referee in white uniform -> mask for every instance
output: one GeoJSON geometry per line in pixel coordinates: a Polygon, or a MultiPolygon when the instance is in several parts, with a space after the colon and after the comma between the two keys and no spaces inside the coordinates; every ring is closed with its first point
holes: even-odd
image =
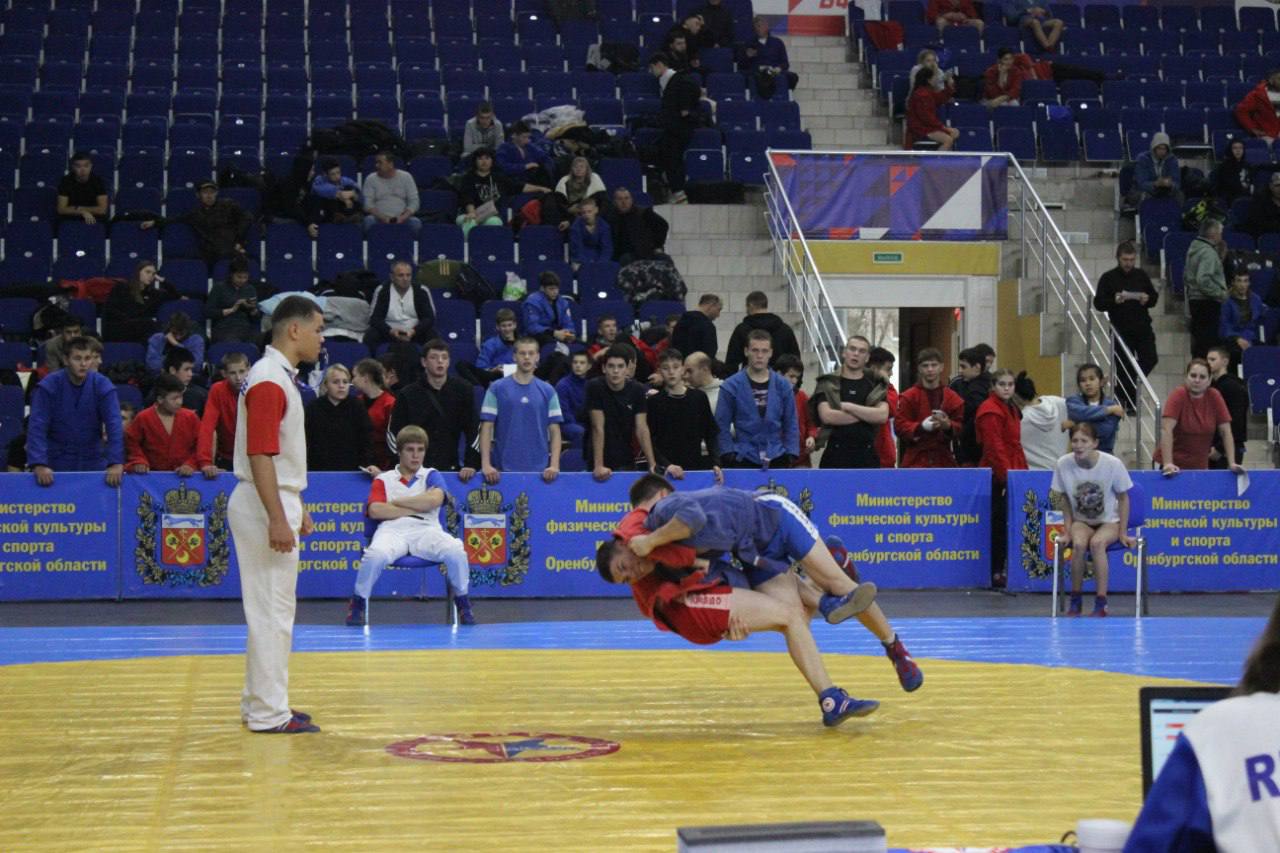
{"type": "Polygon", "coordinates": [[[284,298],[272,314],[272,342],[251,369],[239,397],[233,469],[238,482],[229,502],[228,516],[237,556],[248,635],[246,655],[246,681],[241,704],[241,717],[251,731],[265,733],[319,732],[308,715],[291,710],[288,699],[288,665],[295,614],[299,552],[296,537],[309,535],[314,527],[301,498],[307,482],[303,403],[295,383],[298,362],[316,362],[323,343],[323,316],[317,304],[301,296],[284,298]]]}

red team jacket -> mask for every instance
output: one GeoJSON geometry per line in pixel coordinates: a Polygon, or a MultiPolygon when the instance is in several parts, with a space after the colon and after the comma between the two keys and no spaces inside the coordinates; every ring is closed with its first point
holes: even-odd
{"type": "Polygon", "coordinates": [[[1028,466],[1021,444],[1020,422],[1021,414],[1013,403],[1000,400],[994,392],[981,404],[976,414],[977,437],[982,447],[980,466],[991,468],[993,481],[1003,486],[1007,481],[1007,471],[1012,470],[1026,470],[1028,466]]]}
{"type": "Polygon", "coordinates": [[[962,398],[945,385],[941,386],[942,395],[940,407],[954,424],[951,430],[940,430],[926,431],[920,426],[932,413],[928,392],[918,384],[903,392],[899,399],[895,424],[898,439],[903,448],[901,467],[910,468],[958,467],[952,449],[952,438],[959,433],[963,425],[964,405],[962,398]]]}
{"type": "Polygon", "coordinates": [[[205,406],[199,432],[197,451],[196,456],[198,468],[214,464],[214,437],[217,436],[217,453],[219,458],[231,460],[234,451],[237,414],[238,396],[228,380],[221,380],[211,387],[205,406]]]}
{"type": "Polygon", "coordinates": [[[1270,101],[1267,84],[1264,80],[1248,93],[1237,105],[1234,111],[1236,119],[1241,126],[1256,136],[1280,137],[1280,116],[1270,101]]]}
{"type": "Polygon", "coordinates": [[[197,440],[200,429],[200,419],[192,410],[184,408],[179,410],[173,419],[172,432],[166,431],[153,405],[138,413],[125,432],[126,467],[145,463],[152,471],[172,471],[185,464],[196,469],[196,456],[197,440]]]}
{"type": "Polygon", "coordinates": [[[909,96],[906,107],[906,128],[904,146],[909,151],[916,141],[926,139],[929,133],[945,130],[945,126],[939,118],[937,112],[938,108],[950,100],[955,90],[952,86],[937,92],[926,85],[914,89],[909,96]]]}

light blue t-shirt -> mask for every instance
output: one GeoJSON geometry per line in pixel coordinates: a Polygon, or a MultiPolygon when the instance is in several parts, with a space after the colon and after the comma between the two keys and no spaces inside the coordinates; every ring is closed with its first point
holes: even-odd
{"type": "Polygon", "coordinates": [[[485,394],[480,415],[481,421],[495,422],[494,445],[491,449],[490,461],[498,470],[507,471],[541,472],[548,466],[550,449],[548,427],[550,423],[562,423],[563,419],[558,396],[552,386],[536,377],[527,384],[519,384],[513,375],[491,383],[485,394]]]}

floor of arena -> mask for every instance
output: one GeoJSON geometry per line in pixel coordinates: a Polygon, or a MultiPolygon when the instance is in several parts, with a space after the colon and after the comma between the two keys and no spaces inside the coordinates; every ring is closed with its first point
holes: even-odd
{"type": "Polygon", "coordinates": [[[787,657],[779,634],[698,650],[638,619],[630,601],[476,601],[480,626],[455,630],[445,624],[442,602],[375,602],[368,631],[342,626],[342,602],[301,602],[291,669],[292,704],[313,714],[322,735],[251,736],[237,722],[244,636],[238,602],[0,604],[0,723],[9,741],[0,758],[0,793],[6,806],[0,850],[286,849],[337,847],[362,850],[674,850],[677,826],[873,818],[886,828],[891,847],[1019,845],[1055,841],[1081,817],[1133,818],[1141,802],[1137,687],[1165,683],[1232,683],[1274,600],[1270,595],[1154,596],[1150,619],[1132,619],[1132,597],[1115,596],[1110,619],[1050,620],[1047,597],[983,592],[914,593],[885,591],[880,602],[927,674],[922,690],[905,695],[874,638],[855,622],[813,625],[833,679],[856,696],[881,699],[880,711],[834,730],[823,729],[815,700],[787,657]]]}

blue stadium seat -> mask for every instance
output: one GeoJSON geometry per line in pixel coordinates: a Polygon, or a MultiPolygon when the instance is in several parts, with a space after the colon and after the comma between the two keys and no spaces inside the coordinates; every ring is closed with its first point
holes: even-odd
{"type": "Polygon", "coordinates": [[[1041,150],[1041,155],[1044,160],[1062,162],[1074,162],[1080,158],[1079,145],[1074,122],[1049,121],[1039,126],[1039,135],[1041,150]]]}
{"type": "Polygon", "coordinates": [[[763,151],[739,151],[730,153],[729,162],[730,179],[752,186],[763,186],[769,169],[768,163],[763,151]]]}
{"type": "Polygon", "coordinates": [[[685,151],[684,160],[687,179],[692,182],[701,181],[720,181],[724,179],[725,171],[725,161],[723,153],[719,149],[713,150],[692,150],[685,151]]]}
{"type": "Polygon", "coordinates": [[[202,300],[207,296],[209,288],[209,272],[203,261],[183,258],[170,258],[167,253],[159,273],[182,295],[202,300]]]}
{"type": "Polygon", "coordinates": [[[565,241],[560,231],[554,225],[527,225],[520,230],[518,247],[519,259],[523,264],[532,261],[563,261],[565,257],[565,241]]]}
{"type": "Polygon", "coordinates": [[[785,131],[772,129],[767,131],[768,147],[787,150],[813,150],[811,135],[808,131],[785,131]]]}
{"type": "Polygon", "coordinates": [[[25,188],[55,188],[66,172],[66,154],[60,151],[45,153],[28,153],[20,159],[18,169],[18,186],[25,188]]]}
{"type": "Polygon", "coordinates": [[[418,258],[423,262],[438,259],[464,260],[465,251],[461,227],[452,223],[439,223],[425,222],[419,235],[418,258]]]}
{"type": "Polygon", "coordinates": [[[593,295],[599,298],[600,293],[609,294],[616,293],[616,283],[620,265],[613,262],[597,262],[582,264],[577,271],[578,293],[585,300],[593,295]]]}
{"type": "Polygon", "coordinates": [[[769,101],[760,104],[760,111],[761,129],[768,131],[773,130],[797,130],[801,128],[799,108],[798,103],[792,102],[769,101]]]}
{"type": "Polygon", "coordinates": [[[981,127],[961,127],[957,128],[960,134],[955,143],[955,150],[972,152],[979,151],[991,151],[994,147],[991,131],[986,125],[981,127]]]}
{"type": "Polygon", "coordinates": [[[1125,158],[1123,142],[1118,126],[1113,126],[1108,128],[1097,127],[1082,129],[1084,160],[1091,162],[1123,162],[1125,158]]]}
{"type": "Polygon", "coordinates": [[[29,337],[32,333],[32,319],[40,304],[35,299],[18,297],[0,298],[0,334],[11,337],[29,337]]]}
{"type": "Polygon", "coordinates": [[[515,247],[511,230],[501,227],[477,227],[470,231],[467,240],[468,261],[474,265],[480,263],[507,263],[515,261],[515,247]]]}
{"type": "MultiPolygon", "coordinates": [[[[33,355],[30,345],[24,342],[0,342],[0,369],[14,370],[18,365],[25,365],[29,367],[33,365],[33,355]]],[[[23,416],[24,404],[22,397],[22,389],[16,386],[0,386],[0,388],[13,389],[17,400],[16,413],[17,420],[21,422],[23,416]]],[[[4,425],[7,418],[13,416],[8,397],[0,397],[0,426],[4,425]]]]}
{"type": "Polygon", "coordinates": [[[158,229],[142,229],[139,222],[117,222],[111,228],[109,253],[112,261],[130,267],[142,260],[155,260],[158,255],[158,229]]]}
{"type": "Polygon", "coordinates": [[[458,299],[435,299],[436,317],[435,327],[437,334],[450,344],[462,341],[474,342],[476,335],[476,324],[477,320],[475,306],[470,302],[458,299]]]}
{"type": "Polygon", "coordinates": [[[420,203],[420,212],[431,221],[453,220],[457,213],[458,201],[455,193],[447,190],[426,190],[419,193],[420,203]]]}
{"type": "Polygon", "coordinates": [[[367,268],[382,280],[389,280],[391,264],[398,260],[415,261],[416,239],[408,224],[394,224],[376,223],[366,233],[367,268]]]}
{"type": "Polygon", "coordinates": [[[67,221],[60,223],[57,234],[57,254],[59,258],[72,258],[92,260],[105,264],[106,254],[106,226],[100,222],[90,225],[80,221],[67,221]]]}
{"type": "Polygon", "coordinates": [[[363,241],[359,226],[352,224],[321,224],[316,242],[316,274],[322,280],[332,281],[340,273],[364,268],[363,241]]]}
{"type": "Polygon", "coordinates": [[[52,222],[56,217],[56,189],[52,186],[31,186],[14,189],[12,200],[13,209],[11,221],[15,223],[24,222],[52,222]]]}

